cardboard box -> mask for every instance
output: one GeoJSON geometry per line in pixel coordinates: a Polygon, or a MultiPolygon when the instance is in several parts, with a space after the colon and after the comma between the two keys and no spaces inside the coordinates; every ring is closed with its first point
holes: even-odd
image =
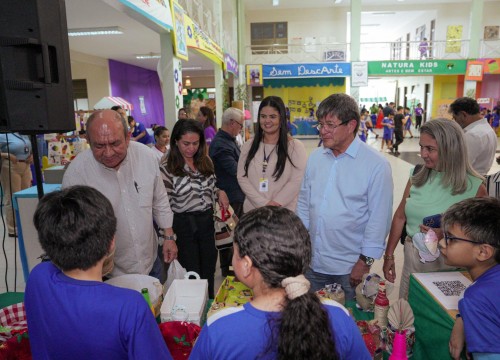
{"type": "Polygon", "coordinates": [[[167,292],[161,307],[161,322],[173,321],[172,312],[174,308],[184,308],[188,315],[187,321],[194,323],[200,326],[205,322],[206,316],[205,312],[208,295],[208,281],[203,279],[189,280],[191,279],[175,279],[172,283],[167,292]]]}

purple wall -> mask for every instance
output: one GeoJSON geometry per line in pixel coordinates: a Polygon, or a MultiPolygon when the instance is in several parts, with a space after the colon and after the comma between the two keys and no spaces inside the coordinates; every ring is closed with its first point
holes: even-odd
{"type": "Polygon", "coordinates": [[[496,104],[496,101],[500,99],[500,74],[485,74],[483,77],[481,91],[481,97],[486,98],[494,98],[493,104],[496,104]]]}
{"type": "Polygon", "coordinates": [[[164,124],[164,115],[163,100],[159,78],[156,71],[149,70],[109,59],[109,67],[111,87],[111,96],[121,97],[134,105],[131,115],[139,122],[143,124],[147,127],[151,127],[151,124],[164,124]],[[142,114],[139,99],[143,95],[146,114],[142,114]]]}

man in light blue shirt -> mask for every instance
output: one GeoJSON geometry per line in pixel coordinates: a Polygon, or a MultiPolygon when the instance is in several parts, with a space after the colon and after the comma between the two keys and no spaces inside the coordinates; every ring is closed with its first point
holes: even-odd
{"type": "Polygon", "coordinates": [[[381,257],[385,247],[385,239],[389,232],[392,212],[393,192],[392,172],[389,162],[374,149],[364,143],[356,136],[360,123],[360,116],[357,102],[351,97],[344,94],[334,94],[322,101],[317,111],[320,135],[324,145],[310,154],[298,200],[297,213],[304,223],[310,234],[313,248],[311,267],[305,275],[311,283],[311,289],[315,291],[330,283],[340,283],[346,292],[346,301],[355,297],[355,288],[361,281],[363,274],[368,273],[375,258],[381,257]]]}

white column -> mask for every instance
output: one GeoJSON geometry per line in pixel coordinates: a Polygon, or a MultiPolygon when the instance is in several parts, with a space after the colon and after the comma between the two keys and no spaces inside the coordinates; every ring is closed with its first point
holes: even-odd
{"type": "MultiPolygon", "coordinates": [[[[217,128],[221,127],[221,122],[223,111],[224,94],[223,89],[223,76],[224,76],[222,67],[218,65],[214,64],[215,95],[216,97],[216,114],[217,128]]],[[[218,29],[218,34],[219,44],[222,48],[224,47],[222,42],[223,34],[223,28],[221,24],[223,23],[222,16],[222,5],[221,0],[214,0],[214,17],[215,21],[219,24],[218,29]]]]}
{"type": "MultiPolygon", "coordinates": [[[[351,35],[350,44],[350,57],[351,62],[360,61],[360,44],[361,22],[361,0],[351,0],[351,27],[350,31],[351,35]]],[[[359,102],[359,87],[350,87],[350,94],[355,100],[359,102]]],[[[347,81],[351,79],[346,79],[347,81]]]]}
{"type": "Polygon", "coordinates": [[[172,129],[177,119],[177,110],[183,106],[182,87],[182,71],[181,60],[174,56],[171,33],[160,34],[161,50],[161,58],[158,65],[158,69],[163,97],[164,105],[164,114],[165,116],[164,123],[167,128],[172,129]]]}
{"type": "Polygon", "coordinates": [[[468,58],[476,58],[480,57],[480,40],[483,36],[483,20],[484,0],[472,0],[471,5],[471,9],[469,29],[469,49],[468,58]]]}

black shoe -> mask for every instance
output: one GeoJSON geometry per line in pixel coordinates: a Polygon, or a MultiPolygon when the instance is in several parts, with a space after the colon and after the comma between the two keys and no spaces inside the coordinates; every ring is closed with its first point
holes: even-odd
{"type": "Polygon", "coordinates": [[[17,234],[13,233],[9,233],[8,235],[9,237],[13,237],[16,238],[17,236],[17,234]]]}
{"type": "Polygon", "coordinates": [[[500,157],[497,157],[496,160],[497,164],[499,164],[500,166],[500,157]]]}

